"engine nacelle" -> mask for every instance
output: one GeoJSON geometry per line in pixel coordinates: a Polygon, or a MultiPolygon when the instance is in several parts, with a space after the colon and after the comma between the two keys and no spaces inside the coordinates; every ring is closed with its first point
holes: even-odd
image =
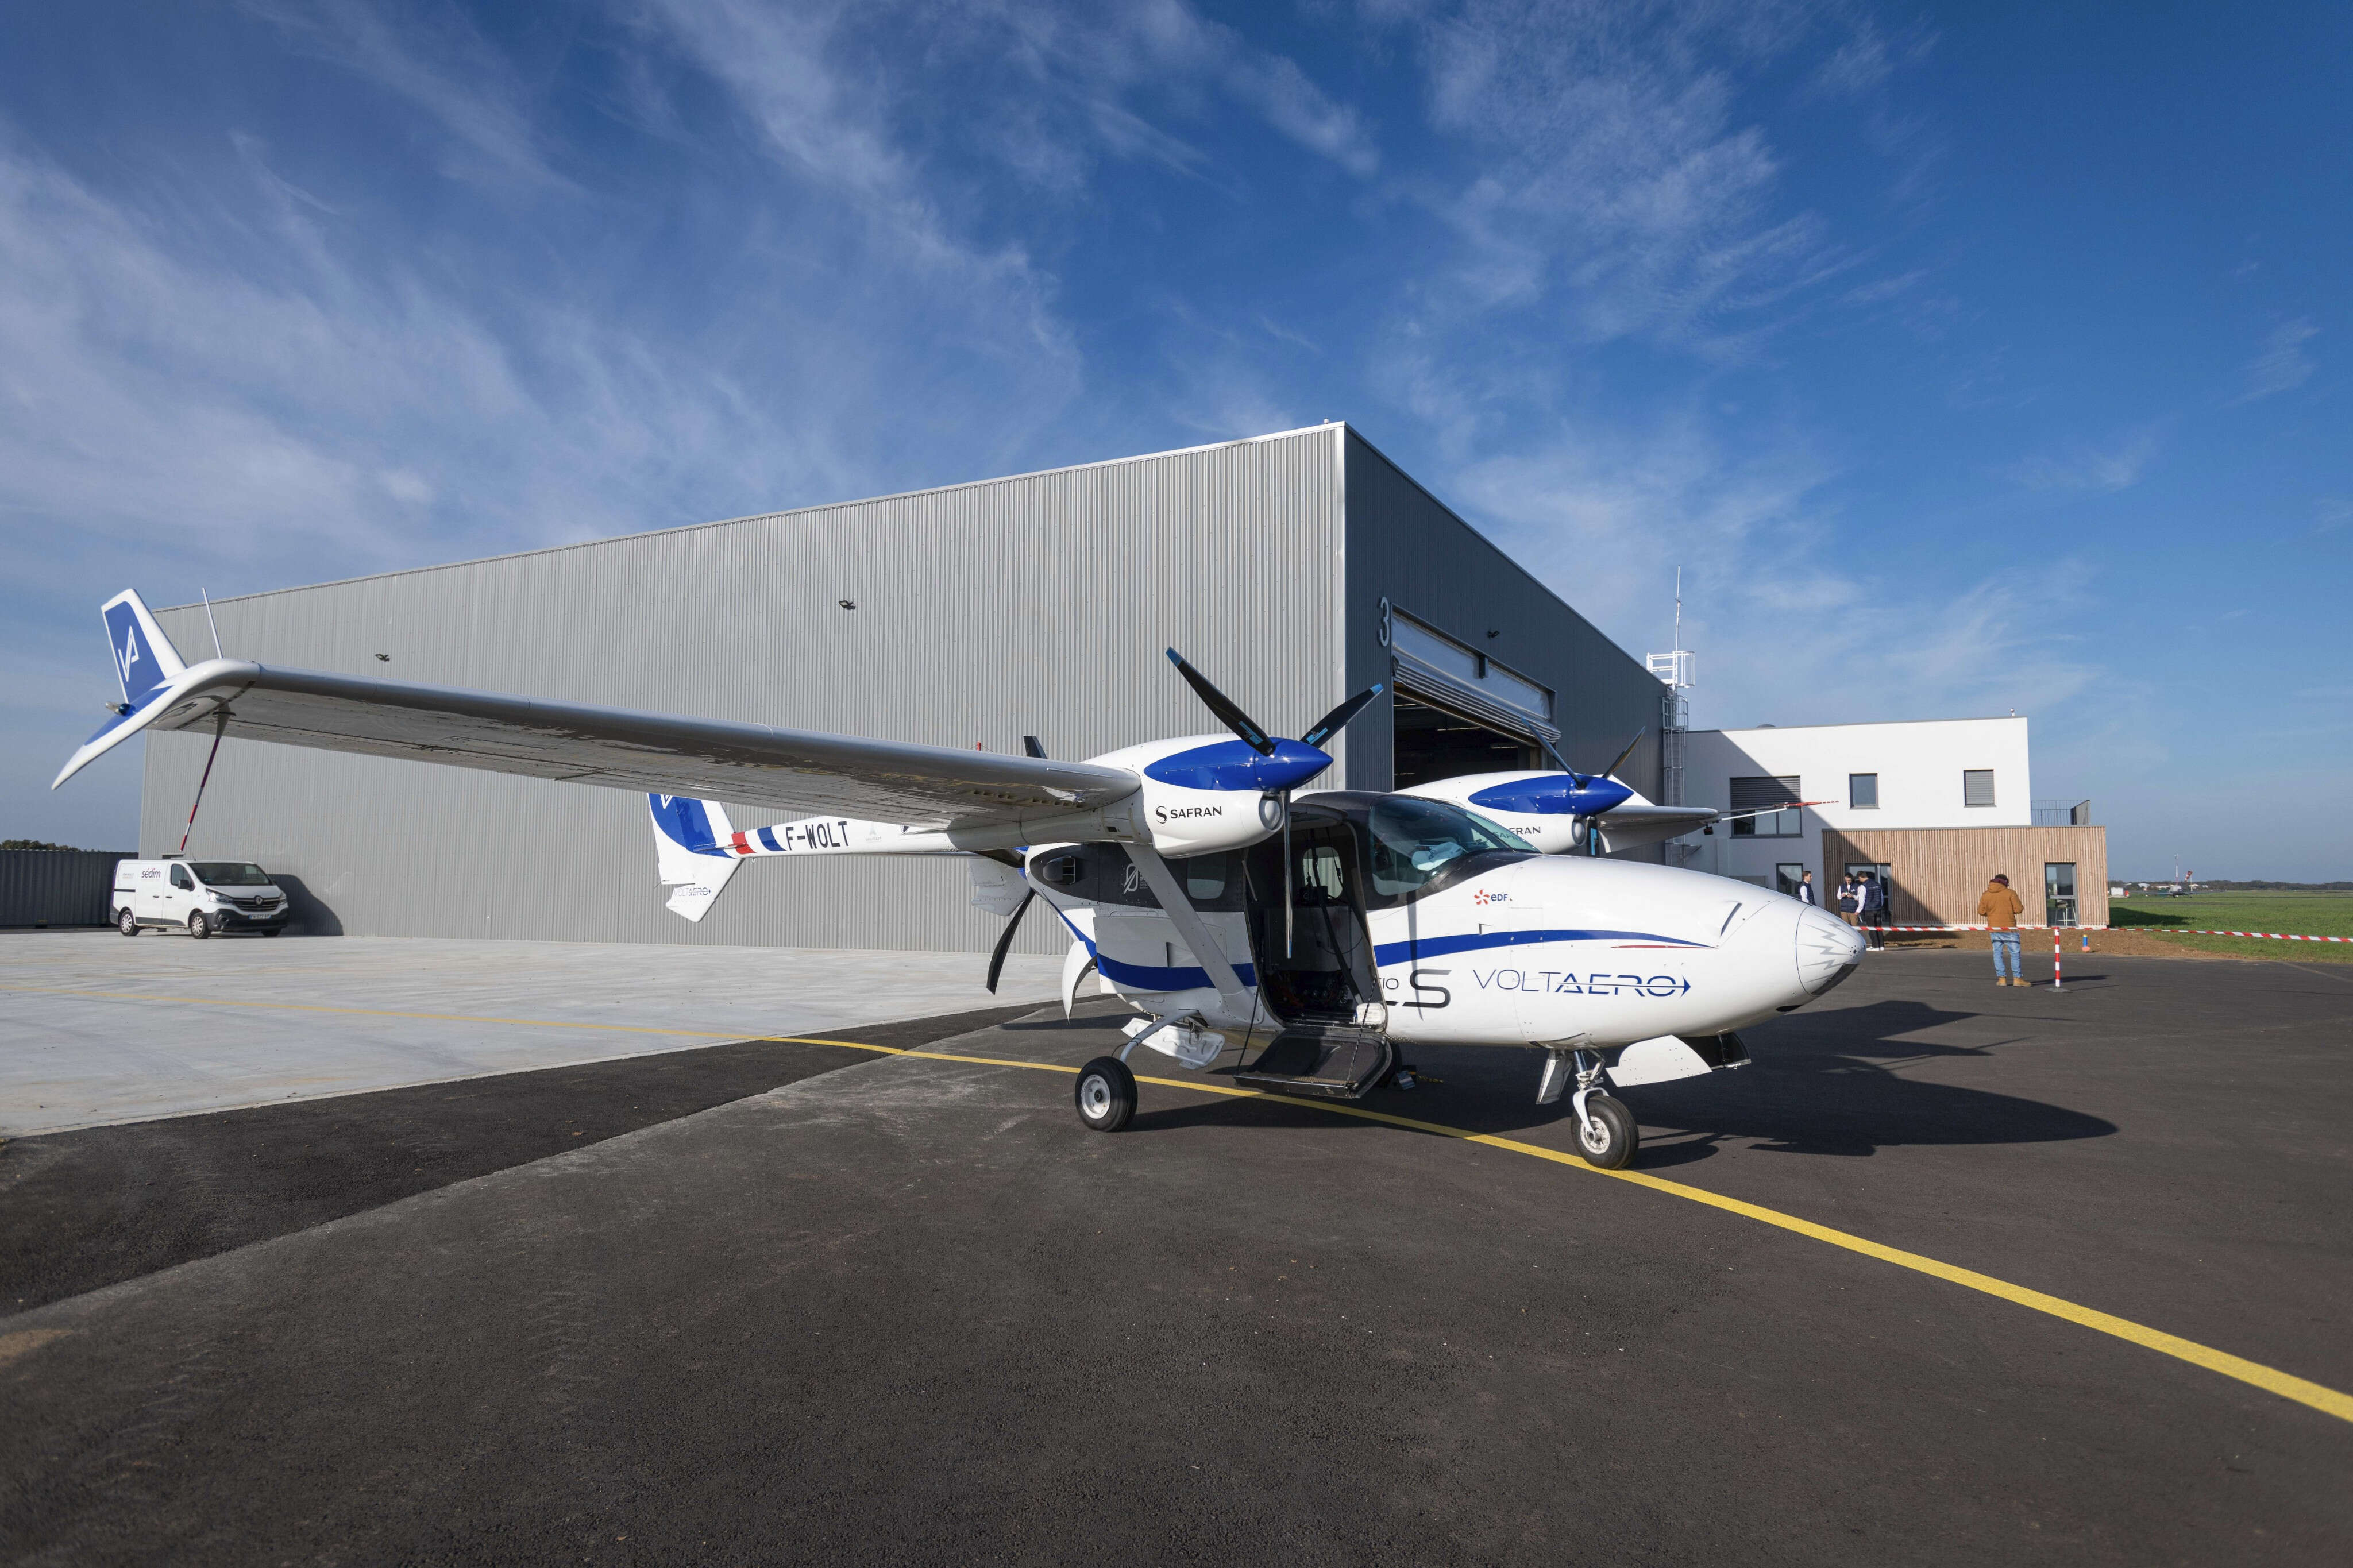
{"type": "Polygon", "coordinates": [[[1178,858],[1250,847],[1280,831],[1285,820],[1282,792],[1297,788],[1331,766],[1329,755],[1296,741],[1275,740],[1266,754],[1229,736],[1204,735],[1145,743],[1090,759],[1096,763],[1134,769],[1142,782],[1137,794],[1105,812],[1129,809],[1136,835],[1165,857],[1178,858]]]}
{"type": "MultiPolygon", "coordinates": [[[[1416,785],[1400,793],[1440,800],[1472,810],[1522,839],[1531,850],[1545,854],[1560,854],[1583,847],[1586,835],[1585,818],[1573,814],[1571,780],[1558,773],[1516,772],[1467,775],[1416,785]]],[[[1617,785],[1620,800],[1630,793],[1617,785]]]]}
{"type": "Polygon", "coordinates": [[[1252,795],[1229,790],[1197,790],[1145,779],[1134,816],[1149,836],[1150,847],[1166,858],[1180,858],[1250,847],[1282,830],[1286,809],[1279,795],[1252,795]]]}

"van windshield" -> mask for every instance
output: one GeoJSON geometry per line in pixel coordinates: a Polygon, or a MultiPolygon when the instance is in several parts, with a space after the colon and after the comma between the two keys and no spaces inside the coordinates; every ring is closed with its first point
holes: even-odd
{"type": "Polygon", "coordinates": [[[198,880],[211,887],[248,887],[269,885],[269,878],[259,866],[251,863],[226,862],[191,862],[191,867],[198,880]]]}

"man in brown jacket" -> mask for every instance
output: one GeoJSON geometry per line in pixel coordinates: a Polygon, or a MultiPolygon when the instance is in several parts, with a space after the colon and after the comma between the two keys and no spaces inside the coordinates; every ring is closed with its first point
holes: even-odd
{"type": "Polygon", "coordinates": [[[1978,901],[1978,913],[1989,925],[1998,985],[2024,987],[2028,983],[2022,979],[2020,938],[2016,923],[2025,906],[2011,887],[2006,875],[1996,874],[1978,901]]]}

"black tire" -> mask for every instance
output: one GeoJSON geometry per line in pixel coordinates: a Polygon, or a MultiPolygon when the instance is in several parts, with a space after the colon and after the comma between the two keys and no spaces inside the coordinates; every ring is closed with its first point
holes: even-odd
{"type": "Polygon", "coordinates": [[[211,923],[202,910],[191,911],[188,920],[188,930],[191,937],[197,940],[205,940],[212,934],[211,923]]]}
{"type": "Polygon", "coordinates": [[[1635,1121],[1623,1104],[1606,1094],[1596,1092],[1587,1099],[1588,1121],[1573,1128],[1578,1152],[1588,1163],[1601,1169],[1619,1169],[1630,1164],[1640,1141],[1635,1121]],[[1595,1122],[1602,1135],[1597,1139],[1595,1122]]]}
{"type": "Polygon", "coordinates": [[[116,926],[121,934],[126,937],[136,937],[140,930],[135,915],[132,910],[126,907],[118,912],[116,926]]]}
{"type": "Polygon", "coordinates": [[[1117,1131],[1128,1123],[1137,1106],[1136,1082],[1129,1068],[1116,1058],[1109,1056],[1096,1058],[1081,1069],[1074,1089],[1074,1102],[1082,1120],[1092,1130],[1106,1132],[1117,1131]]]}

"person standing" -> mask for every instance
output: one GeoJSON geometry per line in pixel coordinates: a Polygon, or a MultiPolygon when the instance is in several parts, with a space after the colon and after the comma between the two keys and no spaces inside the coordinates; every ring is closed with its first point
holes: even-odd
{"type": "Polygon", "coordinates": [[[1888,906],[1885,889],[1873,872],[1865,871],[1859,874],[1858,896],[1860,922],[1869,932],[1869,948],[1873,951],[1883,951],[1888,906]]]}
{"type": "Polygon", "coordinates": [[[2024,905],[2005,874],[1995,875],[1979,900],[1977,912],[1989,925],[1998,985],[2026,987],[2022,973],[2018,921],[2024,905]]]}
{"type": "Polygon", "coordinates": [[[1819,907],[1819,897],[1813,882],[1813,874],[1810,869],[1803,872],[1799,883],[1795,890],[1795,895],[1800,902],[1809,906],[1819,907]]]}
{"type": "Polygon", "coordinates": [[[1843,874],[1836,892],[1836,908],[1841,919],[1852,927],[1859,925],[1860,897],[1857,878],[1850,871],[1843,874]]]}

